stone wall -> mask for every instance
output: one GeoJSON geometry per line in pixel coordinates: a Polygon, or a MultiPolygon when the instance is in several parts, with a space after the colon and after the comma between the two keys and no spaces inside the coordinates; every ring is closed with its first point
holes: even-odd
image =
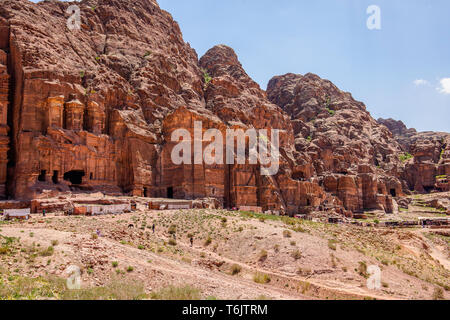
{"type": "Polygon", "coordinates": [[[8,71],[7,65],[8,65],[7,53],[0,49],[0,199],[5,198],[6,196],[7,168],[8,158],[9,142],[9,138],[8,134],[9,128],[7,124],[9,103],[9,81],[10,77],[8,71]]]}

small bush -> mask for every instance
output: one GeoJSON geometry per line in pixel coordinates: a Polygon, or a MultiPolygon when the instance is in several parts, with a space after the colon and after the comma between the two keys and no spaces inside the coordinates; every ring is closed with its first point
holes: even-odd
{"type": "Polygon", "coordinates": [[[202,69],[204,82],[206,87],[207,86],[208,86],[211,81],[212,81],[212,78],[207,71],[208,70],[202,69]]]}
{"type": "Polygon", "coordinates": [[[48,248],[44,250],[39,253],[41,257],[42,256],[44,257],[51,256],[52,256],[54,252],[54,248],[53,246],[49,246],[48,248]]]}
{"type": "Polygon", "coordinates": [[[134,267],[132,266],[128,266],[126,270],[129,274],[130,273],[134,271],[134,267]]]}
{"type": "Polygon", "coordinates": [[[329,249],[336,251],[337,249],[336,244],[336,240],[331,239],[328,241],[328,245],[329,249]]]}
{"type": "Polygon", "coordinates": [[[253,277],[253,281],[256,283],[265,284],[269,283],[271,280],[269,275],[258,272],[256,273],[255,273],[253,277]]]}
{"type": "Polygon", "coordinates": [[[231,266],[231,275],[236,275],[240,273],[241,271],[241,266],[240,266],[236,264],[235,264],[231,266]]]}
{"type": "Polygon", "coordinates": [[[177,244],[176,240],[172,239],[171,238],[168,242],[168,244],[172,246],[176,246],[177,244]]]}
{"type": "Polygon", "coordinates": [[[361,261],[360,263],[359,261],[359,265],[357,270],[359,275],[363,276],[364,278],[368,278],[367,268],[367,264],[365,262],[361,261]]]}
{"type": "Polygon", "coordinates": [[[405,153],[400,155],[399,156],[400,161],[405,162],[413,158],[413,157],[414,156],[409,153],[405,153]]]}
{"type": "Polygon", "coordinates": [[[173,225],[173,224],[169,227],[168,232],[168,233],[172,235],[175,234],[176,234],[176,229],[177,229],[176,225],[173,225]]]}
{"type": "Polygon", "coordinates": [[[160,290],[156,292],[150,294],[151,299],[156,300],[168,300],[172,301],[177,300],[200,300],[201,290],[188,286],[180,287],[170,286],[160,290]]]}
{"type": "Polygon", "coordinates": [[[117,268],[119,264],[117,261],[113,261],[112,263],[112,267],[115,268],[117,268]]]}
{"type": "Polygon", "coordinates": [[[205,240],[204,245],[204,246],[208,246],[212,243],[212,239],[209,235],[208,238],[205,240]]]}
{"type": "Polygon", "coordinates": [[[295,260],[299,260],[302,256],[300,250],[297,249],[295,250],[291,253],[291,255],[295,260]]]}
{"type": "Polygon", "coordinates": [[[297,273],[303,276],[308,276],[312,274],[312,270],[309,268],[300,268],[302,267],[298,268],[297,273]]]}
{"type": "Polygon", "coordinates": [[[57,240],[52,240],[51,242],[52,246],[57,246],[59,243],[59,241],[57,240]]]}
{"type": "Polygon", "coordinates": [[[433,296],[432,295],[433,299],[434,300],[444,300],[443,289],[439,287],[437,287],[434,289],[433,296]]]}
{"type": "Polygon", "coordinates": [[[261,250],[260,254],[259,255],[259,259],[257,259],[261,262],[265,261],[267,259],[268,255],[267,251],[265,250],[261,250]]]}
{"type": "Polygon", "coordinates": [[[6,246],[2,246],[1,248],[0,246],[0,254],[3,255],[8,254],[10,249],[6,246]]]}
{"type": "Polygon", "coordinates": [[[283,232],[283,236],[286,238],[291,238],[291,236],[292,236],[290,231],[288,230],[284,230],[283,232]]]}

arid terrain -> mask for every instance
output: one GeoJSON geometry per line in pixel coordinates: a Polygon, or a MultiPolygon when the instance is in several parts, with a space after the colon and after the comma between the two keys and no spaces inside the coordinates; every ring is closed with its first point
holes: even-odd
{"type": "Polygon", "coordinates": [[[5,299],[15,298],[52,299],[309,299],[448,299],[450,263],[449,229],[410,228],[406,229],[378,227],[373,222],[410,220],[422,216],[445,217],[439,210],[422,205],[431,197],[449,199],[450,193],[410,197],[413,201],[411,207],[394,215],[372,212],[364,222],[375,226],[360,226],[349,224],[333,224],[276,216],[247,212],[205,209],[155,211],[146,209],[145,203],[149,199],[137,198],[137,211],[118,215],[88,216],[64,216],[62,212],[33,216],[29,221],[1,221],[1,236],[0,267],[1,273],[0,296],[5,299]],[[78,266],[81,270],[82,290],[68,290],[65,284],[69,266],[78,266]],[[367,289],[368,267],[376,264],[382,271],[382,286],[380,290],[367,289]],[[194,240],[191,248],[190,237],[194,240]],[[155,233],[151,230],[154,223],[155,233]]]}

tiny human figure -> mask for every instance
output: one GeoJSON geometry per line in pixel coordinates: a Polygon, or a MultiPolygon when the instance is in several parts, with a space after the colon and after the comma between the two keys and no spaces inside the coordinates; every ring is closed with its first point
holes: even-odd
{"type": "Polygon", "coordinates": [[[96,231],[98,237],[101,237],[101,232],[98,228],[96,231]]]}
{"type": "Polygon", "coordinates": [[[193,247],[193,241],[194,241],[192,236],[191,235],[190,240],[191,247],[193,247]]]}
{"type": "Polygon", "coordinates": [[[42,212],[44,217],[46,216],[46,212],[44,208],[42,212]]]}
{"type": "Polygon", "coordinates": [[[153,224],[152,227],[153,235],[155,232],[155,224],[153,224]]]}

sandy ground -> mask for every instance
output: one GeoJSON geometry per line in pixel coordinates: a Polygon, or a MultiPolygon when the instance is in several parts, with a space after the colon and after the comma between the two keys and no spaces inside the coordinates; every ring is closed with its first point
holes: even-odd
{"type": "Polygon", "coordinates": [[[53,275],[64,278],[68,267],[74,265],[83,270],[82,281],[84,287],[102,286],[117,274],[144,284],[146,292],[150,293],[171,285],[177,286],[190,285],[201,290],[201,298],[213,297],[219,299],[259,299],[263,297],[275,299],[432,299],[437,288],[441,288],[443,298],[448,299],[449,278],[449,247],[448,236],[437,235],[435,230],[417,228],[407,230],[366,228],[347,225],[332,225],[299,220],[260,216],[222,210],[190,210],[150,211],[138,206],[138,211],[126,214],[91,217],[64,216],[60,213],[49,214],[45,217],[35,216],[29,221],[4,222],[0,226],[0,236],[17,238],[22,248],[33,246],[44,249],[52,245],[55,251],[49,256],[38,256],[31,260],[20,249],[14,254],[0,255],[0,265],[5,279],[10,274],[31,277],[53,275]],[[366,268],[373,265],[381,269],[381,288],[374,290],[367,289],[367,279],[370,275],[366,268]],[[262,284],[254,281],[255,274],[265,274],[267,281],[262,284]],[[240,272],[235,275],[230,275],[234,265],[240,266],[240,272]],[[189,236],[194,238],[194,246],[190,245],[189,236]],[[151,228],[154,223],[157,228],[154,234],[151,228]],[[125,271],[130,265],[134,271],[125,271]],[[100,237],[93,236],[99,230],[100,237]],[[119,264],[113,267],[114,260],[119,264]]]}

